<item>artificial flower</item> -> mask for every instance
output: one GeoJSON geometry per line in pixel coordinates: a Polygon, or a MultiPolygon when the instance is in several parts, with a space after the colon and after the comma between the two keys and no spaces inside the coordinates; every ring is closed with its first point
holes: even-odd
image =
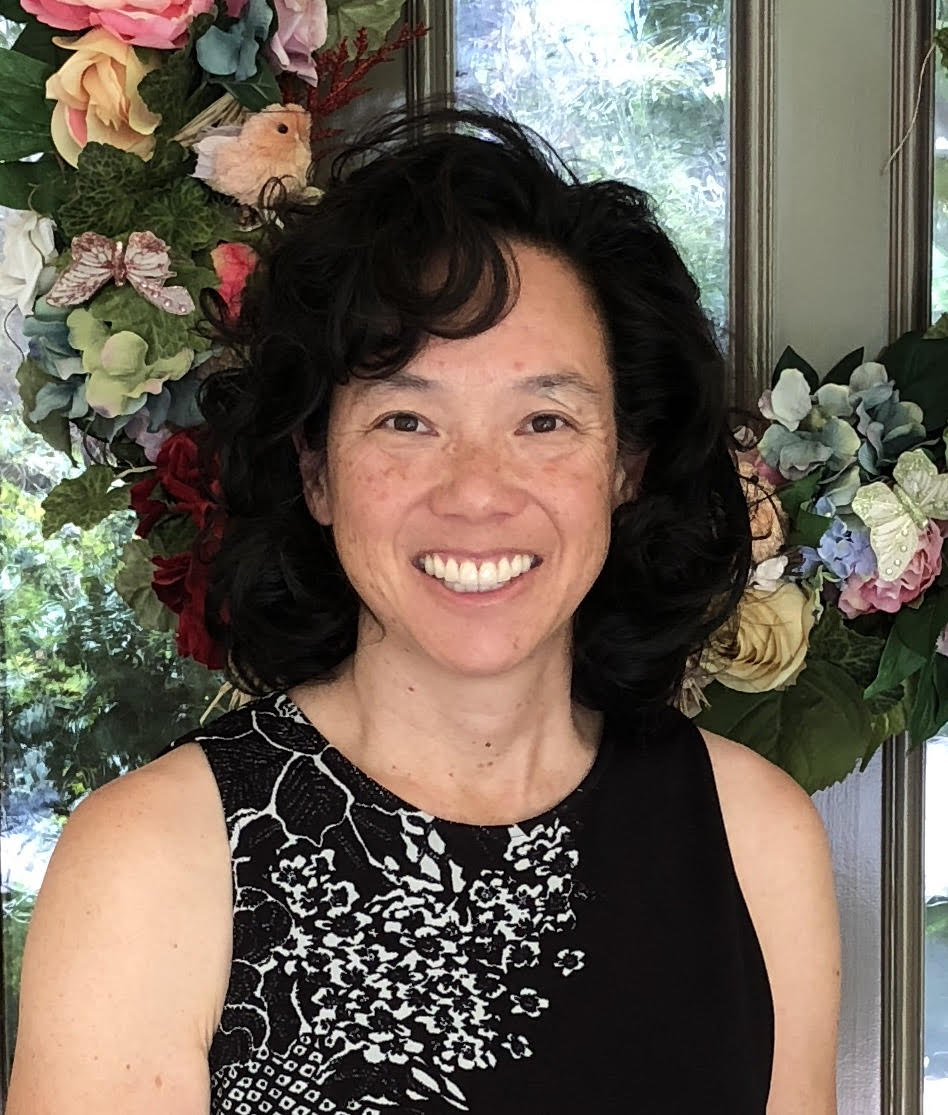
{"type": "Polygon", "coordinates": [[[804,666],[810,632],[815,620],[815,594],[794,583],[784,583],[771,592],[751,587],[746,590],[739,606],[739,623],[735,639],[735,657],[729,659],[715,651],[706,652],[701,664],[714,679],[729,688],[744,692],[760,692],[785,688],[793,683],[804,666]]]}
{"type": "Polygon", "coordinates": [[[837,516],[821,537],[816,552],[821,562],[827,570],[841,581],[854,575],[858,577],[871,576],[876,570],[876,557],[871,547],[868,532],[849,525],[837,516]]]}
{"type": "Polygon", "coordinates": [[[903,573],[894,581],[881,580],[876,573],[869,576],[852,575],[843,584],[837,606],[850,620],[861,614],[876,612],[895,613],[904,605],[914,600],[932,584],[941,571],[943,534],[948,527],[931,520],[918,536],[917,549],[903,573]]]}
{"type": "Polygon", "coordinates": [[[765,560],[754,568],[749,584],[766,592],[775,591],[786,570],[788,562],[788,555],[779,555],[765,560]]]}
{"type": "Polygon", "coordinates": [[[748,505],[751,526],[752,544],[752,561],[757,564],[776,556],[784,546],[789,522],[776,496],[774,486],[765,480],[751,460],[744,459],[743,454],[738,454],[738,468],[748,505]]]}
{"type": "Polygon", "coordinates": [[[758,406],[763,416],[772,421],[778,422],[788,430],[794,431],[810,412],[812,405],[809,383],[801,371],[794,368],[784,368],[781,373],[774,387],[765,391],[758,401],[758,406]]]}
{"type": "Polygon", "coordinates": [[[101,27],[121,43],[168,50],[184,45],[188,29],[194,17],[212,10],[214,0],[97,0],[22,0],[21,7],[46,25],[70,31],[101,27]]]}
{"type": "Polygon", "coordinates": [[[267,47],[267,54],[277,70],[293,73],[314,88],[318,83],[318,76],[312,53],[326,42],[328,22],[326,0],[274,0],[278,26],[267,47]]]}
{"type": "Polygon", "coordinates": [[[230,77],[239,82],[246,81],[253,76],[257,68],[257,56],[260,44],[267,39],[273,13],[266,0],[247,0],[238,19],[227,30],[213,25],[196,41],[195,47],[197,59],[201,67],[209,74],[220,77],[230,77]]]}
{"type": "Polygon", "coordinates": [[[54,225],[50,219],[32,211],[11,211],[4,223],[4,253],[0,268],[0,297],[15,299],[21,313],[25,317],[33,313],[33,305],[42,272],[50,265],[57,255],[54,242],[54,225]]]}
{"type": "Polygon", "coordinates": [[[212,489],[208,487],[206,476],[201,464],[199,444],[188,431],[178,431],[166,440],[158,452],[155,469],[131,487],[130,504],[140,520],[135,532],[146,539],[157,522],[167,515],[183,514],[188,516],[199,530],[205,527],[215,506],[212,489]],[[157,485],[166,499],[159,500],[152,498],[157,485]]]}
{"type": "Polygon", "coordinates": [[[107,418],[133,414],[147,402],[147,396],[160,393],[166,380],[182,378],[190,369],[194,354],[190,348],[184,348],[170,357],[147,362],[148,343],[140,336],[130,331],[110,332],[108,326],[87,310],[81,308],[71,312],[67,320],[70,344],[82,354],[82,368],[87,377],[85,396],[89,406],[99,414],[107,418]]]}
{"type": "Polygon", "coordinates": [[[51,134],[58,153],[73,166],[77,166],[79,154],[87,142],[100,142],[135,153],[144,159],[150,158],[154,148],[154,132],[162,118],[148,109],[137,91],[140,80],[159,64],[155,61],[143,62],[132,46],[120,41],[107,31],[98,27],[75,40],[56,37],[53,42],[75,53],[46,82],[46,98],[56,101],[51,120],[51,134]]]}
{"type": "Polygon", "coordinates": [[[249,245],[237,242],[226,242],[220,244],[210,252],[212,264],[220,280],[218,293],[225,303],[228,318],[234,319],[239,315],[243,291],[248,277],[255,268],[259,258],[256,253],[249,245]]]}
{"type": "Polygon", "coordinates": [[[153,591],[160,601],[179,616],[176,638],[176,647],[180,656],[192,658],[213,670],[221,669],[225,664],[223,653],[207,631],[205,616],[207,590],[209,582],[210,566],[194,551],[167,557],[155,556],[151,559],[156,568],[152,584],[153,591]]]}

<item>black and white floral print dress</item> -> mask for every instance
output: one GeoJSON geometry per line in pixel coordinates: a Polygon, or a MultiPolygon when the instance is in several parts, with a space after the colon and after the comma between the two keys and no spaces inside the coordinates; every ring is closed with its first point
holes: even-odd
{"type": "Polygon", "coordinates": [[[725,1112],[729,1115],[764,1115],[772,1065],[773,1006],[762,954],[732,864],[707,749],[696,727],[675,709],[607,721],[595,762],[580,786],[550,811],[515,825],[479,826],[440,819],[409,805],[366,775],[328,742],[285,693],[277,693],[228,713],[168,745],[198,741],[216,778],[230,840],[234,897],[233,958],[225,1006],[210,1051],[211,1115],[485,1115],[725,1112]]]}

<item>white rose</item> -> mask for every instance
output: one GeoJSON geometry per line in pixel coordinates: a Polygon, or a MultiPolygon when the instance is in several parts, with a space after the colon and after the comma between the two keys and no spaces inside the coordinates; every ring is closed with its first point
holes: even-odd
{"type": "Polygon", "coordinates": [[[0,266],[0,297],[15,299],[22,314],[27,317],[32,311],[37,287],[42,270],[56,258],[53,231],[53,221],[32,211],[12,211],[4,223],[4,254],[0,266]]]}

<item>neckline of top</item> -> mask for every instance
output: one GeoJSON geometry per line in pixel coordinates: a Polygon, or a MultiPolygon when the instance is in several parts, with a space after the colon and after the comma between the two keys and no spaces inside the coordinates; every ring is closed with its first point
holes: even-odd
{"type": "Polygon", "coordinates": [[[261,703],[269,703],[275,712],[282,705],[297,723],[313,736],[314,742],[320,742],[322,751],[329,750],[335,753],[342,768],[353,776],[372,786],[377,794],[387,799],[399,811],[417,814],[442,826],[450,826],[457,830],[482,831],[504,831],[529,825],[533,826],[574,809],[599,782],[612,757],[615,745],[609,717],[604,717],[601,737],[592,763],[579,783],[557,803],[539,813],[521,820],[500,824],[478,824],[441,817],[405,800],[370,776],[328,740],[286,691],[280,691],[262,699],[261,703]]]}

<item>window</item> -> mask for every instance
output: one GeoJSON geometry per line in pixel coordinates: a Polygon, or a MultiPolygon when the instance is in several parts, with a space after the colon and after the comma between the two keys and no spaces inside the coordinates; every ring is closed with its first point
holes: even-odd
{"type": "Polygon", "coordinates": [[[673,237],[701,288],[704,306],[723,336],[727,321],[728,291],[729,67],[729,0],[704,0],[698,3],[638,0],[628,3],[577,4],[566,0],[466,0],[455,5],[455,88],[461,97],[475,97],[533,127],[557,149],[585,179],[617,176],[650,192],[659,205],[659,218],[673,237]]]}

